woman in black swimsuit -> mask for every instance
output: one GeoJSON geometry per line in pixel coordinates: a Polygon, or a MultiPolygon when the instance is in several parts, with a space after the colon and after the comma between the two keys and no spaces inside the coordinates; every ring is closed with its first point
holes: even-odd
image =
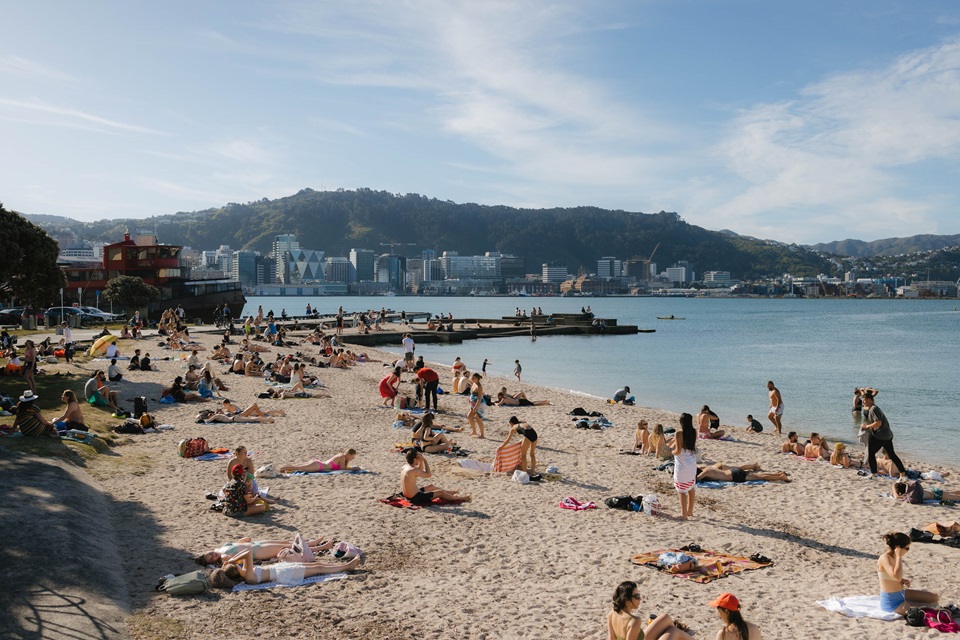
{"type": "Polygon", "coordinates": [[[509,422],[511,429],[506,440],[504,441],[503,446],[509,443],[515,433],[523,438],[521,442],[520,459],[520,468],[532,475],[536,472],[536,457],[535,453],[538,439],[538,434],[529,424],[521,422],[516,416],[511,416],[509,422]],[[524,464],[527,460],[529,455],[529,465],[524,464]]]}

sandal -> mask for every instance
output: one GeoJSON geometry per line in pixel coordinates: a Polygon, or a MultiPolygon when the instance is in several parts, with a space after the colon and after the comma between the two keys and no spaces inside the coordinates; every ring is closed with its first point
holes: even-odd
{"type": "Polygon", "coordinates": [[[702,548],[697,544],[690,544],[680,548],[680,551],[698,552],[702,552],[702,548]]]}
{"type": "Polygon", "coordinates": [[[767,557],[762,555],[759,553],[755,553],[748,558],[756,563],[763,564],[771,564],[774,562],[767,557]]]}

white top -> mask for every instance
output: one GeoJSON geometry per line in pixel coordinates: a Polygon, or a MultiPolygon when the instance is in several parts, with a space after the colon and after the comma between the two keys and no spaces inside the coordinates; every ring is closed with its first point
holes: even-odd
{"type": "Polygon", "coordinates": [[[107,358],[115,358],[119,354],[119,350],[115,343],[110,343],[106,349],[105,354],[107,358]]]}
{"type": "Polygon", "coordinates": [[[402,340],[402,344],[405,350],[405,352],[410,353],[414,352],[415,346],[414,340],[410,337],[407,337],[402,340]]]}
{"type": "Polygon", "coordinates": [[[67,327],[63,327],[63,334],[65,342],[66,343],[71,343],[72,341],[72,332],[68,325],[67,327]]]}

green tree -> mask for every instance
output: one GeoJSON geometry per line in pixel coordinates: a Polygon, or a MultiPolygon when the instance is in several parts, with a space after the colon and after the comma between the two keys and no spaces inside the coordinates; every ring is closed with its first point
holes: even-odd
{"type": "Polygon", "coordinates": [[[59,289],[65,285],[65,276],[57,264],[59,245],[41,228],[28,221],[18,213],[5,210],[0,202],[0,292],[4,297],[11,296],[23,302],[37,306],[45,306],[57,298],[59,289]]]}
{"type": "Polygon", "coordinates": [[[133,276],[119,275],[108,281],[104,294],[106,298],[121,306],[130,314],[135,310],[148,305],[151,301],[159,299],[160,293],[158,289],[152,285],[145,283],[142,278],[133,276]]]}

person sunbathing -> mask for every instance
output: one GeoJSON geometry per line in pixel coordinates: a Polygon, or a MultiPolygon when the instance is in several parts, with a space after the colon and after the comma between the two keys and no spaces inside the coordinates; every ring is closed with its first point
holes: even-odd
{"type": "Polygon", "coordinates": [[[210,584],[218,588],[232,589],[236,583],[258,584],[270,582],[275,582],[286,585],[299,585],[306,578],[314,576],[354,570],[362,563],[363,557],[356,556],[345,563],[328,563],[319,561],[290,563],[285,562],[261,566],[255,565],[251,551],[247,550],[234,557],[221,569],[214,570],[210,577],[210,584]]]}
{"type": "Polygon", "coordinates": [[[422,506],[431,504],[434,498],[450,501],[468,502],[472,499],[469,495],[460,495],[458,490],[445,490],[431,484],[418,488],[417,478],[428,478],[432,476],[427,460],[420,451],[412,448],[405,453],[406,463],[401,471],[401,491],[404,497],[408,499],[414,505],[422,506]]]}
{"type": "Polygon", "coordinates": [[[838,442],[834,444],[834,449],[831,455],[830,460],[831,464],[841,466],[844,468],[849,468],[854,465],[858,468],[862,468],[863,464],[863,456],[853,457],[846,452],[846,444],[838,442]]]}
{"type": "Polygon", "coordinates": [[[791,482],[788,474],[782,471],[772,472],[761,471],[759,463],[737,466],[728,466],[722,463],[716,463],[701,470],[697,477],[697,481],[710,480],[740,483],[758,480],[777,482],[791,482]]]}
{"type": "Polygon", "coordinates": [[[824,441],[818,433],[812,432],[810,438],[804,448],[804,457],[811,459],[823,459],[828,460],[830,455],[830,451],[825,440],[824,441]]]}
{"type": "Polygon", "coordinates": [[[639,449],[641,454],[646,456],[649,452],[650,435],[648,431],[648,422],[645,420],[639,420],[635,435],[635,442],[634,449],[639,449]]]}
{"type": "Polygon", "coordinates": [[[921,504],[925,501],[960,501],[960,491],[954,491],[937,488],[929,489],[923,488],[918,479],[907,482],[896,481],[893,486],[893,495],[908,501],[913,504],[921,504]],[[916,486],[919,490],[913,490],[916,486]],[[912,489],[911,490],[908,495],[908,489],[912,489]]]}
{"type": "Polygon", "coordinates": [[[792,453],[799,456],[804,456],[804,446],[799,443],[797,432],[792,431],[787,434],[787,440],[782,444],[781,451],[783,453],[792,453]]]}
{"type": "Polygon", "coordinates": [[[222,412],[219,408],[217,411],[207,410],[201,410],[195,418],[196,421],[209,424],[212,423],[275,423],[273,418],[262,416],[257,416],[229,415],[222,412]]]}
{"type": "Polygon", "coordinates": [[[637,640],[643,638],[662,640],[691,639],[690,635],[676,627],[672,618],[667,614],[662,614],[652,619],[649,624],[645,623],[646,617],[634,613],[641,605],[639,588],[636,582],[630,581],[623,581],[617,588],[613,597],[613,608],[607,615],[608,637],[612,640],[637,640]]]}
{"type": "Polygon", "coordinates": [[[311,473],[337,471],[343,470],[348,471],[355,469],[350,466],[350,462],[356,458],[358,454],[355,449],[351,448],[344,452],[336,455],[326,461],[322,461],[315,459],[301,464],[281,466],[278,470],[281,473],[291,473],[296,472],[311,473]]]}
{"type": "Polygon", "coordinates": [[[498,395],[498,400],[495,404],[498,406],[541,406],[550,405],[549,400],[531,401],[521,392],[513,396],[507,394],[502,391],[498,395]]]}
{"type": "Polygon", "coordinates": [[[246,417],[286,417],[285,411],[278,409],[272,409],[268,411],[264,411],[255,403],[242,410],[228,399],[224,399],[222,405],[222,411],[227,415],[240,415],[246,417]]]}
{"type": "MultiPolygon", "coordinates": [[[[199,566],[218,565],[228,562],[234,557],[245,551],[250,551],[255,561],[262,561],[271,560],[283,556],[285,552],[290,552],[295,541],[271,540],[263,540],[255,541],[249,537],[245,537],[233,542],[226,543],[215,549],[204,552],[193,558],[199,566]]],[[[314,554],[318,554],[333,547],[335,541],[319,539],[304,542],[314,554]]]]}

